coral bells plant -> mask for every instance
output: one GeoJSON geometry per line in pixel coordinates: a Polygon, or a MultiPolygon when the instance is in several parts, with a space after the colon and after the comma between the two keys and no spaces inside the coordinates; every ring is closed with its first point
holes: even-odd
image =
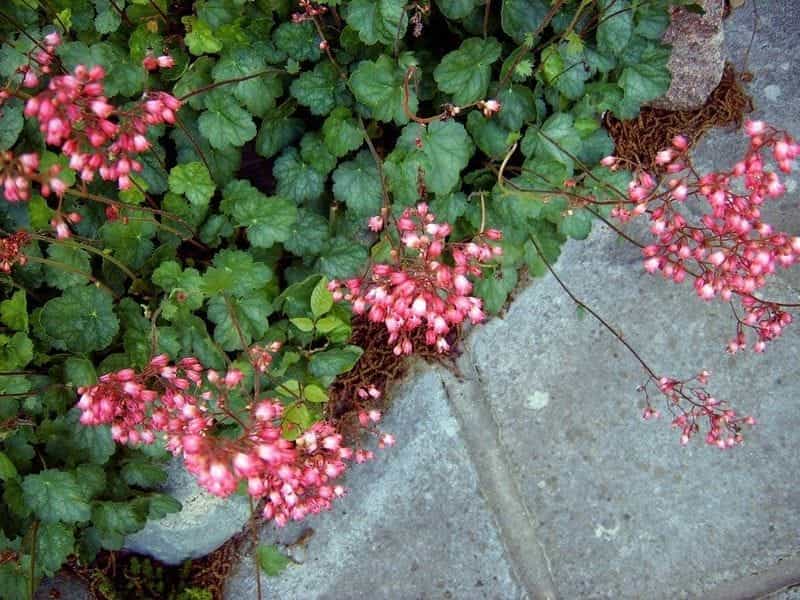
{"type": "MultiPolygon", "coordinates": [[[[627,120],[669,88],[669,48],[660,43],[673,0],[649,0],[618,11],[613,2],[431,0],[231,2],[197,0],[178,11],[165,0],[127,2],[1,3],[0,12],[0,395],[0,532],[0,597],[31,598],[40,579],[53,575],[68,558],[89,564],[100,550],[123,549],[126,537],[181,506],[160,491],[173,453],[211,494],[248,494],[268,521],[280,524],[325,510],[340,494],[345,465],[374,457],[360,439],[341,438],[353,422],[378,448],[395,445],[394,436],[380,430],[382,381],[354,382],[351,398],[341,398],[341,383],[367,369],[370,358],[353,340],[353,316],[385,329],[398,360],[424,347],[451,353],[463,329],[503,310],[523,271],[544,275],[567,239],[587,237],[597,206],[617,205],[617,217],[650,216],[656,237],[647,251],[647,267],[675,278],[692,277],[701,296],[736,300],[739,325],[735,346],[768,343],[789,323],[790,306],[767,301],[764,287],[773,271],[796,261],[797,242],[762,223],[759,205],[784,191],[765,165],[768,152],[787,171],[798,150],[793,141],[763,124],[748,124],[752,147],[740,168],[695,182],[686,158],[686,143],[679,141],[658,159],[674,184],[637,171],[635,184],[618,203],[607,189],[626,186],[633,170],[613,157],[614,143],[602,125],[605,112],[627,120]],[[692,223],[680,208],[697,195],[711,204],[707,221],[692,223]]],[[[698,392],[698,382],[665,386],[683,435],[692,437],[695,423],[709,421],[715,444],[744,422],[698,392]]]]}

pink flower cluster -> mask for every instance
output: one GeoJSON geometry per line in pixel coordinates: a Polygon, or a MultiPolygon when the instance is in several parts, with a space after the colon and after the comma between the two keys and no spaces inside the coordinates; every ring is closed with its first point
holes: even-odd
{"type": "MultiPolygon", "coordinates": [[[[700,422],[706,420],[708,424],[705,439],[707,444],[723,449],[730,448],[743,442],[742,425],[754,425],[756,421],[750,416],[739,416],[734,410],[727,408],[725,403],[708,393],[705,388],[710,375],[709,371],[703,371],[689,380],[680,380],[664,377],[653,380],[657,388],[667,399],[667,407],[673,415],[672,426],[681,432],[681,444],[686,445],[694,435],[701,430],[700,422]]],[[[647,397],[647,405],[643,414],[644,419],[654,419],[661,415],[654,409],[647,397]]],[[[641,389],[647,394],[646,384],[641,389]]]]}
{"type": "Polygon", "coordinates": [[[330,508],[332,500],[344,494],[344,488],[334,482],[344,473],[349,459],[362,462],[372,456],[364,450],[355,451],[343,445],[342,437],[329,423],[317,422],[292,442],[282,435],[281,421],[285,408],[276,399],[264,398],[248,406],[248,417],[233,415],[227,407],[229,395],[242,384],[242,371],[232,370],[223,375],[212,370],[206,370],[195,358],[184,358],[173,365],[164,354],[152,359],[147,368],[140,372],[125,369],[101,376],[97,384],[79,389],[80,421],[85,425],[110,424],[113,438],[120,443],[152,443],[159,434],[164,436],[167,448],[175,455],[182,455],[186,467],[210,493],[223,497],[231,495],[243,481],[250,495],[264,501],[263,516],[281,525],[330,508]],[[240,422],[243,432],[235,439],[212,435],[215,426],[224,415],[240,422]]]}
{"type": "MultiPolygon", "coordinates": [[[[645,270],[651,273],[659,271],[667,278],[679,283],[692,276],[696,292],[704,301],[718,297],[727,302],[736,297],[740,302],[744,315],[737,315],[737,334],[727,347],[731,353],[746,347],[744,327],[754,330],[757,338],[752,349],[762,352],[767,342],[776,339],[793,318],[776,303],[762,300],[753,294],[766,285],[768,277],[779,267],[788,267],[796,263],[800,254],[800,238],[776,231],[761,218],[762,204],[785,194],[785,188],[778,174],[767,168],[765,155],[769,152],[781,171],[791,173],[793,159],[800,155],[800,146],[789,136],[758,121],[747,122],[745,129],[750,141],[745,157],[729,171],[714,172],[700,176],[691,167],[687,154],[688,142],[681,136],[676,137],[671,147],[660,152],[655,161],[670,175],[663,189],[652,174],[640,171],[629,185],[627,203],[619,203],[611,214],[624,223],[633,216],[648,213],[651,231],[657,241],[643,248],[645,270]],[[703,198],[711,210],[694,223],[680,206],[692,197],[703,198]]],[[[604,164],[615,168],[617,159],[608,156],[604,164]]]]}
{"type": "MultiPolygon", "coordinates": [[[[451,347],[446,338],[450,331],[468,319],[475,325],[485,319],[481,299],[471,295],[474,288],[468,276],[481,277],[481,266],[503,253],[501,247],[490,245],[486,240],[500,240],[503,234],[496,230],[488,230],[476,241],[465,243],[448,242],[447,238],[451,232],[450,224],[437,224],[426,203],[419,203],[416,208],[408,208],[393,222],[401,244],[392,253],[392,262],[371,264],[366,277],[347,280],[343,284],[335,280],[330,282],[329,287],[336,300],[349,300],[354,314],[367,316],[370,321],[385,324],[395,355],[410,354],[414,348],[409,334],[421,327],[425,327],[425,342],[441,352],[447,352],[451,347]],[[453,266],[448,265],[451,258],[453,266]]],[[[369,223],[371,229],[378,231],[384,227],[384,217],[372,217],[369,223]]]]}
{"type": "Polygon", "coordinates": [[[14,156],[11,151],[0,152],[0,181],[2,185],[5,198],[10,202],[27,201],[30,197],[30,177],[36,174],[39,168],[39,156],[35,153],[27,153],[14,156]]]}
{"type": "Polygon", "coordinates": [[[162,68],[168,69],[175,66],[174,58],[168,55],[161,55],[157,57],[151,52],[148,52],[142,62],[144,68],[148,71],[153,71],[162,68]]]}
{"type": "Polygon", "coordinates": [[[13,265],[18,264],[22,266],[27,263],[27,258],[22,252],[22,248],[30,241],[30,235],[23,231],[18,231],[0,239],[0,272],[6,273],[10,273],[13,265]]]}
{"type": "Polygon", "coordinates": [[[176,111],[180,108],[180,101],[165,92],[151,92],[138,104],[131,109],[123,111],[111,104],[105,96],[103,82],[105,71],[100,65],[88,69],[79,64],[72,74],[53,77],[45,90],[28,100],[25,107],[25,116],[37,118],[48,145],[59,146],[62,152],[70,158],[69,167],[79,172],[82,181],[91,182],[97,173],[105,181],[116,181],[120,189],[125,190],[131,187],[131,173],[142,171],[142,164],[136,159],[137,155],[149,149],[150,145],[146,135],[150,127],[165,123],[174,124],[176,111]]]}
{"type": "Polygon", "coordinates": [[[23,77],[22,86],[31,89],[39,85],[40,77],[44,75],[49,75],[52,71],[51,65],[56,57],[55,53],[56,49],[62,42],[59,32],[53,32],[46,35],[43,39],[43,44],[38,44],[29,54],[29,63],[21,66],[18,71],[23,77]]]}

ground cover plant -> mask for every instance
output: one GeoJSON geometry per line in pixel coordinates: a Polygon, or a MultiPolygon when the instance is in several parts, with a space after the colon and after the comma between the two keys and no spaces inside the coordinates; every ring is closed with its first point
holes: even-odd
{"type": "MultiPolygon", "coordinates": [[[[625,222],[637,215],[650,218],[655,241],[644,247],[646,270],[693,281],[700,297],[740,301],[732,352],[752,343],[759,352],[790,323],[790,307],[757,296],[775,267],[794,264],[800,243],[760,221],[760,204],[785,192],[768,159],[787,172],[799,150],[792,139],[762,123],[748,123],[751,148],[731,172],[700,175],[691,168],[681,136],[659,155],[653,172],[617,158],[603,118],[629,119],[669,88],[668,49],[660,41],[673,3],[666,0],[446,0],[407,2],[403,0],[199,0],[195,2],[156,0],[51,0],[38,4],[15,0],[0,7],[0,288],[0,474],[3,502],[0,512],[0,597],[25,598],[71,556],[86,565],[102,550],[120,550],[126,536],[181,506],[159,491],[170,454],[180,457],[202,486],[215,495],[248,494],[258,515],[279,525],[325,510],[345,491],[339,479],[352,462],[371,460],[374,447],[392,446],[395,438],[379,429],[383,380],[357,382],[342,405],[342,382],[363,356],[352,330],[377,324],[397,359],[418,351],[449,353],[466,324],[476,325],[503,308],[523,269],[535,277],[549,271],[566,239],[587,237],[594,219],[625,222]],[[711,211],[699,224],[686,222],[680,206],[691,199],[708,200],[711,211]],[[348,418],[370,436],[342,435],[348,418]]],[[[704,425],[707,443],[725,447],[741,442],[741,425],[751,422],[705,392],[706,372],[689,381],[662,376],[644,364],[650,388],[663,392],[685,443],[704,425]]],[[[263,547],[258,556],[266,572],[276,572],[286,559],[263,547]]]]}

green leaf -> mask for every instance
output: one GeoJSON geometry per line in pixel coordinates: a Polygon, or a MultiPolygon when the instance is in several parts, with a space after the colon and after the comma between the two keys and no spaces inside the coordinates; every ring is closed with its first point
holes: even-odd
{"type": "MultiPolygon", "coordinates": [[[[0,370],[9,370],[20,369],[26,366],[33,358],[33,343],[24,332],[17,332],[11,337],[6,335],[0,334],[0,370]]],[[[26,389],[15,390],[9,389],[3,389],[2,392],[12,393],[17,391],[22,392],[30,389],[27,384],[27,380],[22,379],[26,389]]],[[[8,387],[13,387],[14,378],[6,378],[5,381],[0,380],[0,385],[8,384],[8,387]]]]}
{"type": "Polygon", "coordinates": [[[68,557],[74,550],[75,540],[72,528],[60,523],[42,523],[37,530],[37,545],[36,564],[37,570],[46,576],[52,576],[59,570],[68,557]]]}
{"type": "Polygon", "coordinates": [[[79,64],[83,65],[88,69],[94,66],[103,66],[107,72],[104,81],[105,96],[112,97],[116,95],[131,96],[141,92],[144,81],[144,72],[140,64],[134,64],[120,47],[107,42],[102,42],[94,44],[90,47],[81,42],[65,42],[59,47],[57,52],[61,57],[65,67],[71,71],[79,64]]]}
{"type": "Polygon", "coordinates": [[[311,318],[304,317],[290,318],[290,322],[299,330],[304,333],[308,333],[314,330],[314,323],[311,318]]]}
{"type": "Polygon", "coordinates": [[[176,128],[172,130],[171,135],[178,149],[177,161],[181,163],[202,160],[199,151],[204,155],[213,180],[219,185],[225,185],[241,166],[241,149],[233,146],[228,145],[218,149],[213,147],[199,131],[196,115],[187,109],[182,116],[183,128],[176,128]]]}
{"type": "Polygon", "coordinates": [[[536,99],[533,92],[529,87],[522,85],[513,85],[504,89],[499,93],[497,98],[500,102],[502,107],[499,113],[494,117],[502,126],[511,131],[517,131],[521,129],[525,122],[533,120],[537,117],[536,99]]]}
{"type": "Polygon", "coordinates": [[[474,147],[467,132],[461,124],[453,120],[436,122],[424,127],[416,123],[411,123],[404,128],[394,150],[387,158],[387,174],[391,185],[396,193],[401,190],[414,190],[413,196],[402,200],[416,201],[417,176],[422,173],[428,191],[438,194],[446,194],[455,189],[458,184],[461,170],[465,168],[474,151],[474,147]],[[390,169],[397,164],[401,169],[390,169]]]}
{"type": "Polygon", "coordinates": [[[25,291],[21,290],[16,290],[10,298],[0,302],[0,322],[14,330],[28,332],[28,326],[27,296],[25,291]]]}
{"type": "Polygon", "coordinates": [[[276,546],[259,545],[257,549],[257,557],[259,566],[267,576],[274,577],[279,575],[291,562],[289,558],[278,550],[276,546]]]}
{"type": "Polygon", "coordinates": [[[8,150],[16,143],[17,139],[23,128],[24,123],[22,102],[14,98],[6,100],[0,108],[0,151],[8,150]]]}
{"type": "Polygon", "coordinates": [[[339,76],[334,66],[328,62],[321,62],[316,65],[313,71],[306,71],[293,81],[290,87],[290,91],[300,104],[309,108],[313,115],[326,115],[337,106],[347,102],[347,94],[344,81],[339,76]]]}
{"type": "Polygon", "coordinates": [[[64,290],[76,286],[84,285],[89,282],[91,271],[90,258],[87,252],[71,245],[52,243],[47,248],[48,257],[55,262],[63,264],[64,267],[48,264],[44,265],[46,275],[48,283],[54,287],[64,290]],[[86,273],[85,276],[74,271],[86,273]]]}
{"type": "Polygon", "coordinates": [[[239,105],[234,97],[220,87],[206,94],[205,105],[206,111],[201,114],[198,120],[199,131],[204,136],[211,146],[217,149],[223,149],[230,146],[239,147],[256,136],[257,130],[251,115],[239,105]]]}
{"type": "Polygon", "coordinates": [[[121,18],[118,12],[113,8],[108,0],[94,0],[95,7],[97,12],[94,22],[95,28],[99,34],[107,34],[115,32],[121,24],[121,18]]]}
{"type": "Polygon", "coordinates": [[[300,141],[300,156],[304,162],[314,168],[320,175],[327,176],[337,165],[337,158],[328,149],[324,142],[320,131],[314,131],[312,132],[307,132],[300,141]]]}
{"type": "Polygon", "coordinates": [[[502,0],[501,21],[504,32],[512,38],[516,43],[521,44],[526,41],[526,35],[535,32],[544,20],[550,8],[549,3],[545,0],[502,0]]]}
{"type": "Polygon", "coordinates": [[[404,37],[408,21],[405,12],[405,0],[353,0],[344,6],[344,18],[351,27],[358,32],[359,39],[367,45],[373,45],[380,42],[385,45],[391,45],[404,37]]]}
{"type": "MultiPolygon", "coordinates": [[[[375,119],[388,122],[393,120],[399,125],[407,123],[408,119],[403,108],[405,70],[389,57],[382,55],[374,61],[362,61],[351,74],[350,81],[351,88],[357,100],[368,108],[375,119]]],[[[416,112],[418,105],[417,95],[412,84],[409,88],[409,108],[412,112],[416,112]]]]}
{"type": "Polygon", "coordinates": [[[219,246],[223,240],[231,237],[234,233],[234,229],[228,218],[223,215],[216,214],[209,217],[203,225],[198,233],[200,240],[204,243],[215,248],[219,246]]]}
{"type": "Polygon", "coordinates": [[[585,210],[570,210],[559,225],[559,230],[565,235],[574,239],[582,240],[589,236],[592,225],[592,214],[585,210]]]}
{"type": "Polygon", "coordinates": [[[228,184],[224,190],[223,211],[231,216],[235,226],[247,228],[247,238],[254,247],[269,248],[277,242],[283,242],[289,238],[297,218],[297,208],[292,202],[278,196],[267,197],[246,181],[236,180],[228,184]]]}
{"type": "Polygon", "coordinates": [[[600,11],[600,18],[596,34],[599,51],[608,52],[617,56],[629,42],[633,28],[633,12],[629,0],[599,0],[598,7],[600,11]]]}
{"type": "Polygon", "coordinates": [[[158,520],[163,518],[168,514],[176,513],[182,510],[182,504],[177,500],[165,494],[159,493],[153,493],[149,499],[149,505],[148,520],[158,520]]]}
{"type": "Polygon", "coordinates": [[[116,447],[111,435],[110,425],[90,426],[84,426],[79,423],[77,410],[72,410],[68,418],[72,441],[83,457],[96,464],[105,464],[116,451],[116,447]]]}
{"type": "Polygon", "coordinates": [[[222,48],[222,43],[216,38],[212,29],[208,23],[193,16],[186,16],[181,19],[188,32],[184,39],[187,46],[192,54],[198,56],[202,54],[219,52],[222,48]]]}
{"type": "Polygon", "coordinates": [[[436,3],[443,15],[449,19],[461,19],[471,14],[476,6],[483,4],[482,0],[436,0],[436,3]]]}
{"type": "Polygon", "coordinates": [[[84,497],[91,499],[103,493],[106,487],[106,479],[105,472],[102,466],[95,464],[81,464],[76,467],[75,472],[77,481],[82,490],[84,497]]]}
{"type": "Polygon", "coordinates": [[[125,463],[120,472],[122,479],[128,484],[132,486],[137,486],[146,489],[151,489],[158,488],[166,482],[167,478],[167,474],[165,470],[161,465],[150,462],[146,460],[133,460],[125,463]]]}
{"type": "Polygon", "coordinates": [[[73,523],[87,521],[91,515],[90,507],[74,475],[68,472],[55,469],[48,469],[34,475],[29,475],[25,477],[22,484],[25,502],[42,522],[53,523],[60,521],[67,523],[73,523]]]}
{"type": "Polygon", "coordinates": [[[14,479],[18,476],[17,470],[14,464],[4,452],[0,451],[0,479],[4,482],[14,479]]]}
{"type": "Polygon", "coordinates": [[[64,362],[65,381],[72,386],[77,387],[94,385],[97,381],[97,375],[93,363],[87,359],[71,356],[64,362]]]}
{"type": "Polygon", "coordinates": [[[17,599],[27,598],[29,586],[27,572],[18,562],[11,560],[0,565],[0,598],[17,599]]]}
{"type": "Polygon", "coordinates": [[[50,300],[43,306],[40,321],[56,348],[82,353],[103,349],[109,345],[119,330],[119,322],[113,311],[113,301],[110,295],[95,287],[88,286],[84,287],[74,287],[65,291],[62,296],[50,300]]]}
{"type": "Polygon", "coordinates": [[[344,347],[316,353],[312,355],[310,362],[310,369],[313,375],[317,377],[332,377],[347,372],[352,369],[363,353],[363,350],[357,346],[349,345],[344,347]]]}
{"type": "Polygon", "coordinates": [[[617,84],[624,90],[625,100],[638,104],[653,100],[664,94],[669,89],[671,78],[666,66],[670,53],[668,48],[662,48],[651,45],[643,51],[636,62],[628,65],[624,68],[617,84]]]}
{"type": "Polygon", "coordinates": [[[360,217],[367,217],[379,214],[383,202],[382,189],[378,170],[372,155],[366,150],[362,150],[353,160],[341,163],[333,174],[333,189],[334,197],[344,201],[349,211],[360,217]]]}
{"type": "Polygon", "coordinates": [[[94,504],[91,515],[93,524],[100,534],[103,547],[110,550],[118,550],[123,546],[125,536],[137,532],[145,526],[145,516],[141,514],[131,502],[100,502],[94,504]]]}
{"type": "Polygon", "coordinates": [[[171,169],[168,180],[169,190],[177,194],[183,194],[195,206],[204,208],[208,206],[216,188],[206,167],[201,162],[190,162],[177,165],[171,169]]]}
{"type": "Polygon", "coordinates": [[[355,275],[362,269],[367,258],[367,252],[364,247],[345,238],[337,237],[329,241],[324,248],[316,266],[320,272],[329,277],[340,279],[355,275]]]}
{"type": "Polygon", "coordinates": [[[329,151],[337,157],[341,157],[361,147],[364,142],[364,134],[357,120],[353,118],[350,110],[344,107],[338,107],[333,110],[323,124],[322,131],[324,142],[329,151]]]}
{"type": "Polygon", "coordinates": [[[670,21],[669,13],[661,6],[644,4],[637,7],[635,18],[635,33],[645,38],[652,40],[660,41],[669,25],[670,21]]]}
{"type": "Polygon", "coordinates": [[[434,71],[434,78],[441,90],[452,95],[454,103],[462,106],[485,98],[491,75],[491,65],[499,59],[501,51],[501,46],[495,38],[470,38],[463,41],[458,49],[446,54],[434,71]]]}
{"type": "Polygon", "coordinates": [[[304,129],[302,120],[281,115],[269,115],[262,120],[261,128],[255,141],[256,152],[261,156],[265,158],[270,158],[299,139],[304,129]]]}
{"type": "Polygon", "coordinates": [[[312,313],[315,319],[317,319],[328,312],[333,306],[333,298],[332,294],[327,288],[328,280],[323,276],[314,288],[311,295],[310,301],[312,313]]]}
{"type": "Polygon", "coordinates": [[[50,221],[55,212],[48,207],[46,202],[43,197],[34,194],[27,203],[30,217],[30,225],[32,229],[43,229],[49,226],[50,221]]]}
{"type": "Polygon", "coordinates": [[[329,398],[328,397],[327,392],[320,387],[314,384],[305,386],[303,390],[304,397],[307,401],[317,403],[323,403],[328,402],[329,398]]]}
{"type": "Polygon", "coordinates": [[[212,71],[213,81],[218,82],[262,74],[240,82],[226,85],[226,89],[230,90],[236,98],[252,113],[258,116],[262,116],[270,109],[274,107],[276,98],[282,94],[283,90],[277,71],[263,73],[267,68],[265,57],[265,46],[261,43],[254,46],[238,46],[224,52],[212,71]]]}
{"type": "Polygon", "coordinates": [[[481,151],[488,156],[495,158],[502,158],[505,154],[507,150],[507,145],[506,141],[508,137],[509,131],[503,128],[496,119],[487,118],[478,111],[473,111],[469,113],[467,120],[467,129],[471,135],[473,140],[481,151]]]}
{"type": "Polygon", "coordinates": [[[321,55],[319,46],[320,40],[313,24],[309,20],[298,24],[290,22],[283,23],[274,31],[273,36],[276,47],[296,61],[318,61],[321,55]]]}
{"type": "Polygon", "coordinates": [[[314,256],[319,255],[329,237],[328,229],[329,225],[326,218],[302,208],[298,212],[297,221],[293,224],[290,237],[284,243],[285,249],[298,256],[314,256]]]}
{"type": "Polygon", "coordinates": [[[140,64],[150,50],[162,48],[164,43],[163,38],[157,31],[152,31],[148,26],[149,23],[143,23],[135,28],[131,34],[128,42],[130,50],[130,57],[133,62],[140,64]]]}
{"type": "Polygon", "coordinates": [[[569,155],[575,156],[581,148],[581,139],[574,127],[574,117],[568,113],[555,113],[548,118],[540,128],[529,127],[521,144],[522,151],[527,157],[534,156],[543,160],[555,160],[565,165],[571,170],[574,166],[574,162],[569,155]]]}
{"type": "MultiPolygon", "coordinates": [[[[190,94],[195,91],[203,88],[212,82],[212,69],[215,64],[215,60],[211,57],[203,56],[192,62],[186,71],[176,83],[173,89],[175,96],[179,97],[190,94]]],[[[203,110],[205,106],[204,101],[204,94],[201,93],[190,96],[185,103],[195,110],[203,110]]]]}
{"type": "Polygon", "coordinates": [[[517,280],[517,273],[516,269],[505,267],[501,269],[496,269],[475,283],[475,294],[483,299],[485,310],[491,314],[495,314],[501,310],[507,301],[509,294],[513,291],[516,286],[517,280]]]}
{"type": "Polygon", "coordinates": [[[235,296],[245,296],[257,289],[261,288],[272,279],[273,275],[269,267],[261,262],[256,262],[250,254],[239,250],[225,249],[216,254],[213,260],[213,266],[209,268],[203,276],[202,291],[209,296],[214,296],[218,294],[231,294],[235,296]]]}
{"type": "Polygon", "coordinates": [[[584,94],[585,81],[591,77],[591,73],[587,68],[582,44],[575,44],[563,43],[558,46],[558,53],[562,61],[563,68],[556,74],[552,83],[559,92],[571,100],[579,100],[584,94]]]}
{"type": "MultiPolygon", "coordinates": [[[[531,238],[535,239],[544,256],[551,265],[555,263],[559,256],[561,246],[565,240],[564,236],[559,232],[555,224],[542,220],[536,222],[532,227],[530,231],[531,238]]],[[[529,239],[524,246],[524,257],[530,273],[534,276],[542,276],[548,272],[547,266],[540,256],[532,242],[529,239]]]]}
{"type": "Polygon", "coordinates": [[[161,263],[152,275],[153,283],[168,293],[168,302],[177,309],[182,306],[191,311],[201,307],[205,297],[202,288],[202,279],[197,269],[189,268],[182,270],[178,262],[166,261],[161,263]]]}
{"type": "Polygon", "coordinates": [[[216,324],[214,338],[225,351],[242,350],[254,340],[260,340],[266,333],[269,325],[267,319],[272,310],[272,306],[268,299],[262,295],[253,295],[239,299],[217,296],[208,301],[208,319],[216,324]]]}
{"type": "Polygon", "coordinates": [[[100,234],[105,244],[107,249],[113,250],[114,255],[122,262],[133,268],[141,268],[151,256],[154,249],[151,239],[156,231],[156,225],[151,215],[142,211],[131,211],[129,216],[135,217],[140,220],[125,222],[120,220],[107,222],[100,228],[100,234]]]}
{"type": "Polygon", "coordinates": [[[278,195],[292,200],[298,204],[320,197],[324,190],[325,177],[311,166],[302,160],[296,148],[289,146],[275,162],[273,168],[273,173],[277,181],[277,189],[278,195]]]}
{"type": "Polygon", "coordinates": [[[435,199],[430,203],[431,212],[436,215],[438,221],[441,222],[453,223],[464,214],[467,208],[467,199],[464,193],[460,192],[444,195],[437,195],[435,199]]]}
{"type": "Polygon", "coordinates": [[[200,318],[189,313],[180,314],[173,322],[183,354],[195,356],[206,367],[218,369],[224,368],[225,362],[222,354],[216,347],[208,334],[205,322],[200,318]]]}
{"type": "Polygon", "coordinates": [[[599,128],[584,138],[578,156],[583,163],[587,165],[592,165],[596,164],[606,156],[613,154],[614,148],[614,141],[605,129],[599,128]]]}

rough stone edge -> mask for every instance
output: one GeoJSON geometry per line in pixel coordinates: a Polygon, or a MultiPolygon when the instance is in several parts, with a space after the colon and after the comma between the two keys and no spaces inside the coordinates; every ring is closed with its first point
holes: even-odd
{"type": "Polygon", "coordinates": [[[457,364],[462,376],[458,378],[445,369],[438,369],[444,388],[446,396],[461,427],[463,441],[476,471],[481,492],[492,512],[516,579],[532,600],[555,600],[557,595],[548,559],[543,545],[536,535],[533,517],[521,494],[518,481],[507,461],[507,454],[502,443],[499,427],[485,396],[484,386],[468,348],[457,364]]]}
{"type": "Polygon", "coordinates": [[[755,600],[766,597],[796,585],[800,584],[800,556],[782,560],[773,566],[762,571],[718,586],[699,597],[703,600],[755,600]]]}

